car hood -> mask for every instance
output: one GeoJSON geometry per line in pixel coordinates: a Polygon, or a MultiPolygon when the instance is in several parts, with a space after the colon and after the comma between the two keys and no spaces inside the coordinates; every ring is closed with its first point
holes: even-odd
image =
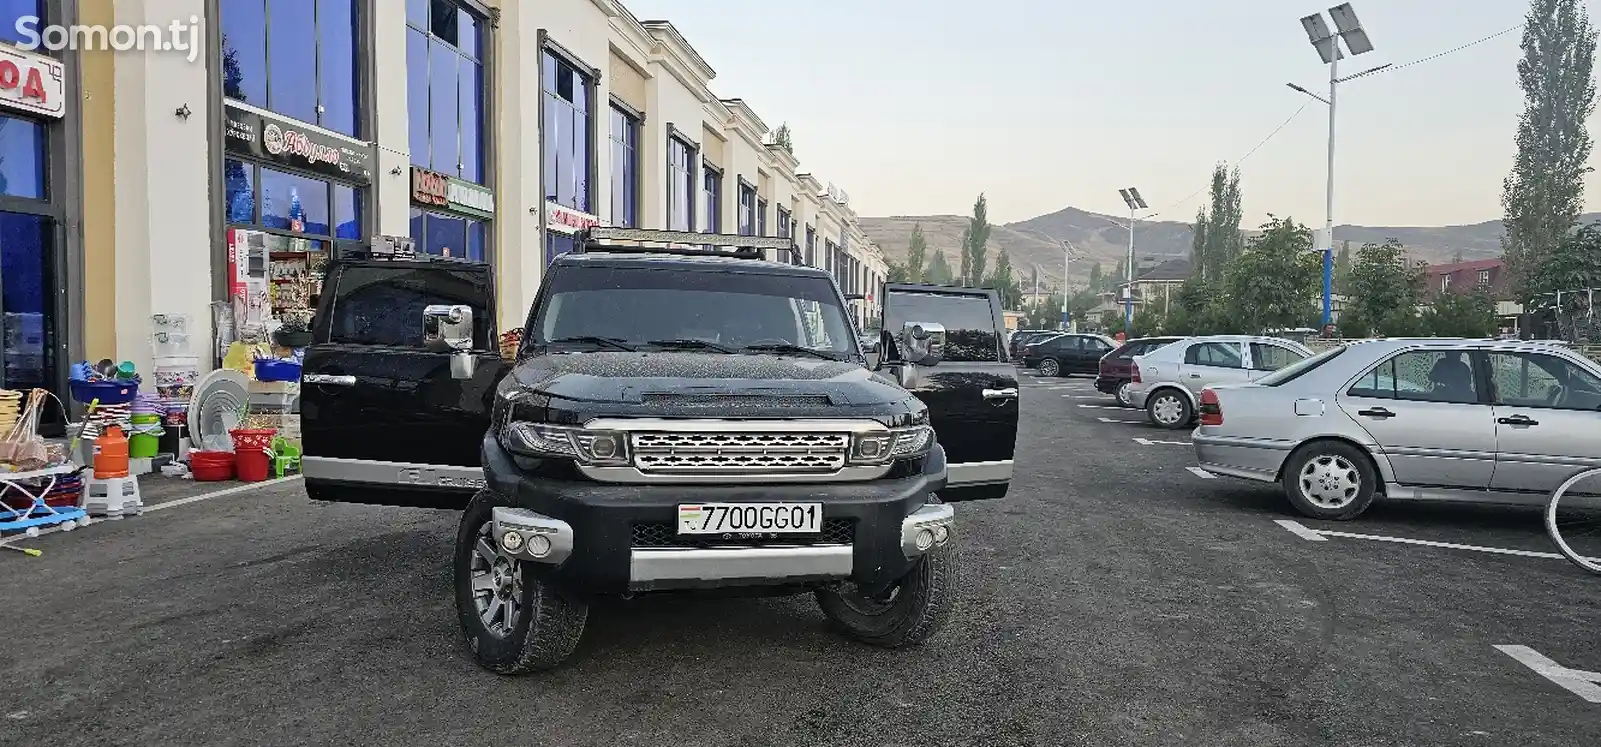
{"type": "Polygon", "coordinates": [[[892,380],[864,368],[860,363],[799,356],[760,354],[729,354],[698,352],[611,352],[607,351],[544,355],[524,360],[517,365],[505,384],[550,397],[576,401],[642,404],[691,397],[749,396],[827,398],[831,406],[855,406],[897,403],[907,400],[911,394],[892,380]]]}

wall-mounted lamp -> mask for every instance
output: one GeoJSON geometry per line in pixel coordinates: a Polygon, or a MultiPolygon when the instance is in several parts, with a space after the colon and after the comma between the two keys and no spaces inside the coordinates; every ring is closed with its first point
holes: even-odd
{"type": "Polygon", "coordinates": [[[399,166],[395,166],[390,171],[391,175],[395,175],[398,176],[403,174],[403,169],[399,166]]]}
{"type": "Polygon", "coordinates": [[[186,104],[182,104],[179,108],[175,110],[175,116],[182,120],[186,120],[191,116],[192,112],[186,104]]]}

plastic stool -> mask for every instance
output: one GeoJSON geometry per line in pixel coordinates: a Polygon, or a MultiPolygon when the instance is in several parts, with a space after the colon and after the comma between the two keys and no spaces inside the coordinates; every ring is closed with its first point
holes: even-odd
{"type": "Polygon", "coordinates": [[[92,516],[104,516],[110,519],[122,519],[126,513],[142,514],[144,507],[138,483],[137,477],[131,476],[102,479],[94,478],[86,479],[83,508],[92,516]]]}

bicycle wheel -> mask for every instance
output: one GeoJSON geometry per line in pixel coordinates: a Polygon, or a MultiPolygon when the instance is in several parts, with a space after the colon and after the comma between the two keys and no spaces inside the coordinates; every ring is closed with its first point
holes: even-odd
{"type": "Polygon", "coordinates": [[[1576,565],[1594,574],[1601,575],[1601,492],[1597,492],[1601,486],[1589,486],[1584,490],[1574,490],[1579,484],[1593,478],[1601,478],[1601,468],[1584,471],[1571,477],[1554,491],[1545,512],[1545,521],[1548,534],[1563,555],[1576,565]]]}

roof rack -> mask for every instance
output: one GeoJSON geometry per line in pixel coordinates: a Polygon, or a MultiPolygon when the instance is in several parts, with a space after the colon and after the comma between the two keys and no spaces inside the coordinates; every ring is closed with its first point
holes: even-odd
{"type": "Polygon", "coordinates": [[[790,253],[793,264],[803,264],[800,253],[790,238],[768,237],[685,231],[609,227],[591,227],[580,231],[575,242],[575,252],[636,253],[669,254],[687,256],[715,256],[759,260],[765,259],[764,249],[790,253]],[[634,242],[626,244],[615,242],[634,242]]]}
{"type": "Polygon", "coordinates": [[[364,249],[343,249],[338,252],[337,258],[343,260],[381,261],[402,262],[428,262],[462,264],[486,264],[480,260],[475,260],[465,257],[448,256],[414,252],[376,250],[363,248],[364,249]]]}

